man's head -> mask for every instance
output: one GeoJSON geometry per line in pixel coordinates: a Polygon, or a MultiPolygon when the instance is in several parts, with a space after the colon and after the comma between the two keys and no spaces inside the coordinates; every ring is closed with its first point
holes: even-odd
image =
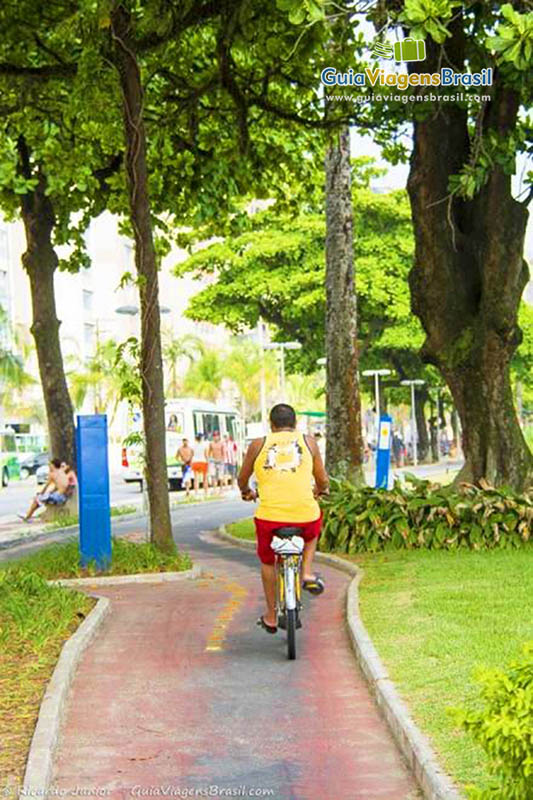
{"type": "Polygon", "coordinates": [[[195,439],[197,442],[201,442],[202,440],[202,436],[201,434],[197,434],[195,438],[195,439]]]}
{"type": "Polygon", "coordinates": [[[181,441],[183,441],[183,446],[186,447],[188,446],[188,439],[185,438],[181,441]]]}
{"type": "Polygon", "coordinates": [[[213,433],[213,437],[214,441],[219,441],[220,439],[220,435],[219,431],[214,431],[213,433]]]}
{"type": "Polygon", "coordinates": [[[49,465],[50,471],[54,471],[60,469],[62,465],[62,462],[58,459],[54,459],[50,460],[49,465]]]}
{"type": "Polygon", "coordinates": [[[280,430],[285,428],[292,429],[296,429],[296,414],[293,408],[287,404],[281,403],[276,405],[271,409],[270,416],[270,422],[272,431],[280,430]]]}

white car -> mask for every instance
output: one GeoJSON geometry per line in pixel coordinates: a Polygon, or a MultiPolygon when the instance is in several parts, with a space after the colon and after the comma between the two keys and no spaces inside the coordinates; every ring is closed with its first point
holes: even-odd
{"type": "Polygon", "coordinates": [[[47,483],[49,473],[49,469],[48,462],[38,468],[35,473],[38,486],[39,485],[43,485],[47,483]]]}

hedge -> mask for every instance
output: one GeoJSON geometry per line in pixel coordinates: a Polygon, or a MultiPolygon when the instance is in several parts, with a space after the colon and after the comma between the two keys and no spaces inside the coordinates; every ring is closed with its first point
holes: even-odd
{"type": "Polygon", "coordinates": [[[323,500],[324,526],[321,542],[321,550],[352,553],[390,549],[445,549],[468,548],[473,550],[522,546],[529,542],[533,529],[533,494],[519,494],[508,488],[494,488],[483,482],[482,488],[469,484],[443,487],[407,474],[405,486],[397,483],[391,491],[366,487],[357,487],[346,480],[332,480],[331,495],[323,500]]]}

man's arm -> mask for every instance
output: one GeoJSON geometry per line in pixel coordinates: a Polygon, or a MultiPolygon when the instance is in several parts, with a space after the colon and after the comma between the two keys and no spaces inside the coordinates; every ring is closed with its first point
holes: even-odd
{"type": "Polygon", "coordinates": [[[260,438],[252,441],[248,448],[239,473],[237,481],[243,499],[248,500],[252,500],[256,498],[255,493],[249,488],[249,479],[253,473],[255,461],[264,443],[264,438],[260,438]]]}
{"type": "Polygon", "coordinates": [[[305,439],[311,453],[313,460],[313,475],[316,486],[317,494],[324,494],[329,492],[329,478],[325,469],[323,461],[316,440],[312,437],[305,435],[305,439]]]}

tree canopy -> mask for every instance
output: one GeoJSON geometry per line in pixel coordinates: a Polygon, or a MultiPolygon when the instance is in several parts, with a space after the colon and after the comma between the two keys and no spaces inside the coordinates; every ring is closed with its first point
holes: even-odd
{"type": "MultiPolygon", "coordinates": [[[[306,213],[294,218],[277,211],[275,206],[250,218],[251,229],[240,236],[226,239],[199,250],[175,268],[176,274],[212,275],[214,279],[191,300],[187,313],[193,319],[225,324],[237,333],[255,326],[260,317],[276,327],[280,340],[298,339],[303,345],[302,351],[288,354],[288,363],[310,372],[316,371],[316,361],[324,355],[324,318],[325,312],[324,263],[325,221],[318,213],[306,213]]],[[[407,351],[414,355],[422,342],[422,329],[411,313],[407,277],[412,262],[413,244],[408,202],[404,191],[378,195],[365,187],[354,190],[354,254],[357,266],[357,284],[359,319],[359,338],[362,368],[368,368],[383,360],[385,353],[407,351]]]]}

